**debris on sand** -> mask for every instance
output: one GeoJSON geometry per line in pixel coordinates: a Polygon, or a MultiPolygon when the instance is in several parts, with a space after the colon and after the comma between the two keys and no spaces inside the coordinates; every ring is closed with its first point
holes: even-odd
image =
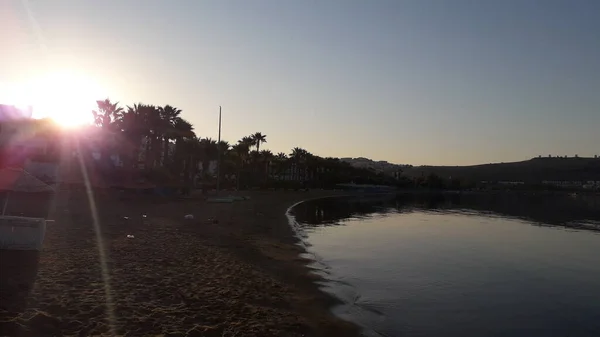
{"type": "Polygon", "coordinates": [[[327,294],[320,291],[315,279],[298,255],[303,252],[296,244],[294,233],[284,215],[289,206],[307,197],[299,193],[257,192],[250,200],[233,203],[209,203],[199,199],[179,200],[157,203],[140,198],[125,203],[111,195],[99,195],[95,200],[99,211],[109,288],[103,277],[104,266],[99,263],[97,233],[87,220],[92,218],[85,191],[68,195],[69,213],[56,212],[54,219],[58,225],[48,226],[42,251],[31,258],[20,258],[18,263],[8,263],[6,252],[0,252],[0,336],[36,337],[41,336],[229,336],[284,336],[288,337],[357,336],[357,328],[331,315],[329,306],[334,301],[327,294]],[[20,289],[9,296],[4,290],[14,283],[20,289]],[[149,209],[153,217],[143,217],[149,209]],[[107,289],[112,296],[107,301],[107,289]]]}

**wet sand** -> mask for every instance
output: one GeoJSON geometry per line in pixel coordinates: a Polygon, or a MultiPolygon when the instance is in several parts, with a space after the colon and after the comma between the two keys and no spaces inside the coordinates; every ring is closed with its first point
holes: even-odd
{"type": "Polygon", "coordinates": [[[301,200],[342,193],[327,191],[295,192],[247,192],[251,199],[230,204],[208,203],[199,196],[184,200],[153,197],[128,197],[96,193],[97,211],[104,244],[105,268],[101,262],[92,214],[84,191],[62,190],[57,195],[46,236],[42,252],[0,251],[0,336],[88,336],[92,335],[145,336],[358,336],[358,329],[353,325],[335,318],[329,311],[335,300],[320,291],[314,282],[318,277],[310,273],[305,261],[297,256],[302,252],[285,217],[286,208],[301,200]],[[183,219],[185,214],[194,214],[194,220],[183,219]]]}

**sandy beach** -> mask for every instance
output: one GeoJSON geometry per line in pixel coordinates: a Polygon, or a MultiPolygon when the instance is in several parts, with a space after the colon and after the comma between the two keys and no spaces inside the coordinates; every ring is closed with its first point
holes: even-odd
{"type": "Polygon", "coordinates": [[[290,192],[245,192],[251,199],[230,204],[208,203],[200,197],[178,200],[154,197],[132,197],[96,193],[97,211],[104,249],[104,269],[99,249],[93,218],[85,192],[61,190],[56,197],[54,208],[41,252],[0,251],[0,336],[88,336],[92,335],[151,336],[357,336],[357,327],[333,317],[328,308],[336,301],[320,291],[314,281],[318,278],[309,272],[305,261],[297,256],[303,250],[298,246],[285,216],[286,208],[301,200],[336,194],[330,191],[290,192]],[[194,220],[183,219],[185,214],[194,214],[194,220]]]}

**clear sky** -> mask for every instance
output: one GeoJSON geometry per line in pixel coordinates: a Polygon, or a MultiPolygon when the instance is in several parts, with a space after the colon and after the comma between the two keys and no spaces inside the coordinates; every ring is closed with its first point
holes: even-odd
{"type": "Polygon", "coordinates": [[[456,165],[521,160],[542,154],[591,156],[600,153],[600,0],[413,0],[239,0],[235,1],[183,0],[0,0],[0,84],[6,89],[53,69],[69,70],[95,83],[93,96],[108,97],[127,106],[136,102],[177,105],[201,137],[217,137],[218,106],[223,105],[223,138],[234,141],[257,130],[267,135],[266,147],[277,153],[298,146],[320,156],[361,156],[398,163],[456,165]]]}

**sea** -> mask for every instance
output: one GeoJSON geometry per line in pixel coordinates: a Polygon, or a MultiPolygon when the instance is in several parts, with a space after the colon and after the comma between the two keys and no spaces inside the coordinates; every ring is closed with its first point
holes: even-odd
{"type": "Polygon", "coordinates": [[[339,299],[340,304],[333,308],[335,314],[362,327],[365,336],[438,336],[567,337],[600,336],[600,197],[562,194],[520,193],[478,193],[436,194],[422,194],[369,195],[316,199],[297,204],[287,212],[291,222],[306,249],[312,271],[323,277],[319,283],[322,289],[339,299]]]}

